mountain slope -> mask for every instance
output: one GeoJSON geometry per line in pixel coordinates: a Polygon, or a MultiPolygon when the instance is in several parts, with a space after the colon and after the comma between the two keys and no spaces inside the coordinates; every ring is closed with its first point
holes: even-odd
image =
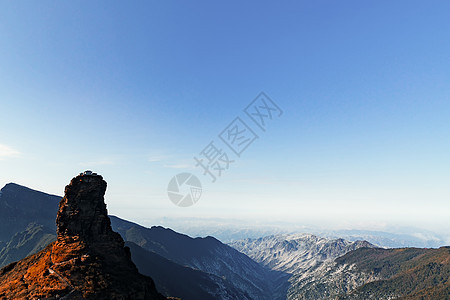
{"type": "Polygon", "coordinates": [[[350,294],[352,298],[365,299],[368,297],[384,297],[391,295],[398,297],[419,297],[419,295],[424,295],[428,298],[433,299],[445,299],[440,296],[450,297],[450,247],[442,247],[438,249],[420,249],[414,248],[392,249],[360,249],[337,259],[336,263],[340,265],[357,265],[357,272],[373,273],[380,277],[380,280],[368,283],[360,287],[350,294]]]}
{"type": "Polygon", "coordinates": [[[79,175],[71,180],[70,184],[65,188],[65,197],[61,200],[57,216],[57,240],[49,245],[43,250],[22,260],[8,265],[0,270],[0,298],[5,299],[121,299],[161,300],[166,298],[157,292],[152,279],[139,273],[136,267],[131,260],[129,249],[124,247],[124,242],[118,233],[112,231],[104,200],[104,194],[106,190],[106,183],[101,176],[95,176],[79,175]]]}
{"type": "Polygon", "coordinates": [[[437,249],[423,249],[409,248],[397,249],[363,248],[352,251],[332,262],[328,262],[317,267],[312,267],[301,274],[294,275],[291,279],[292,285],[289,290],[288,299],[394,299],[448,299],[450,294],[450,247],[444,247],[437,249]]]}
{"type": "Polygon", "coordinates": [[[35,253],[39,252],[56,239],[56,236],[54,231],[42,225],[32,223],[23,231],[15,234],[10,241],[6,244],[4,248],[0,249],[0,268],[12,262],[17,261],[35,253]]]}
{"type": "MultiPolygon", "coordinates": [[[[146,228],[130,222],[125,221],[115,217],[111,217],[113,228],[123,236],[126,241],[134,242],[145,249],[156,253],[179,264],[203,271],[218,276],[222,277],[239,289],[242,295],[242,299],[273,299],[275,288],[271,283],[276,279],[280,280],[278,275],[261,266],[247,256],[211,237],[201,238],[193,238],[159,226],[150,228],[146,228]]],[[[286,276],[284,281],[287,282],[286,276]]]]}
{"type": "MultiPolygon", "coordinates": [[[[178,296],[185,300],[196,299],[287,299],[320,299],[365,299],[372,297],[385,300],[399,295],[403,299],[447,299],[449,294],[448,248],[434,249],[363,249],[374,246],[366,242],[350,242],[340,239],[324,239],[310,235],[280,235],[257,239],[250,239],[234,242],[232,246],[259,261],[264,267],[260,266],[246,256],[212,238],[192,238],[162,227],[148,228],[111,216],[112,229],[121,234],[131,252],[132,260],[143,274],[153,277],[157,288],[169,296],[178,296]],[[278,272],[269,272],[266,268],[272,268],[278,272]]],[[[8,184],[0,194],[0,231],[3,230],[3,238],[0,242],[0,264],[20,259],[41,249],[56,236],[55,216],[49,217],[48,211],[58,211],[58,201],[62,198],[38,192],[16,184],[8,184]]],[[[5,275],[17,270],[16,284],[23,285],[23,277],[31,278],[39,267],[43,274],[52,265],[39,263],[49,259],[40,252],[19,263],[12,263],[0,271],[0,286],[5,275]],[[33,272],[24,275],[30,263],[36,266],[33,272]]],[[[42,289],[68,288],[57,276],[46,273],[53,281],[42,289]]],[[[78,244],[70,244],[72,255],[84,247],[78,244]]]]}
{"type": "MultiPolygon", "coordinates": [[[[212,238],[200,239],[194,239],[160,227],[149,229],[115,217],[111,217],[113,230],[119,232],[125,240],[135,242],[146,249],[145,255],[136,247],[131,247],[131,254],[138,268],[143,270],[148,274],[156,275],[162,291],[168,291],[167,295],[173,295],[192,300],[189,295],[213,295],[213,299],[271,299],[272,287],[266,282],[272,282],[272,274],[244,255],[212,238]],[[160,268],[155,272],[148,268],[150,257],[153,264],[164,264],[178,271],[180,282],[190,282],[193,277],[203,284],[193,286],[182,289],[176,288],[170,280],[158,280],[167,278],[168,271],[160,268]],[[152,251],[159,253],[160,259],[156,259],[152,251]],[[149,259],[137,259],[143,255],[149,259]],[[177,294],[178,291],[183,291],[183,294],[177,294]],[[167,241],[175,241],[173,245],[167,241]],[[138,252],[139,256],[132,251],[138,252]],[[165,262],[160,261],[165,258],[165,262]]],[[[32,253],[40,250],[51,238],[50,234],[56,236],[55,217],[48,217],[47,209],[57,212],[58,202],[61,198],[34,191],[20,185],[10,184],[7,189],[9,193],[17,196],[2,199],[15,199],[16,203],[21,203],[14,208],[10,205],[5,206],[4,215],[16,213],[21,216],[22,224],[37,220],[36,224],[27,229],[26,225],[9,228],[21,228],[14,232],[8,232],[9,238],[3,245],[7,247],[0,250],[2,260],[5,264],[12,261],[21,259],[32,253]],[[48,205],[41,217],[37,212],[31,213],[27,210],[33,210],[35,199],[48,205]],[[54,230],[41,225],[51,223],[54,230]],[[50,208],[52,201],[55,208],[50,208]],[[50,197],[51,201],[44,200],[50,197]],[[20,198],[25,195],[24,199],[20,198]]],[[[275,278],[279,281],[272,286],[284,283],[285,291],[280,293],[284,296],[286,292],[287,276],[275,278]]],[[[276,296],[272,299],[280,298],[276,296]]]]}
{"type": "Polygon", "coordinates": [[[160,292],[167,296],[178,296],[185,300],[196,300],[200,299],[204,300],[227,299],[241,299],[240,292],[231,284],[224,279],[220,277],[177,264],[153,252],[148,251],[137,245],[131,242],[126,242],[126,246],[130,248],[133,262],[135,262],[140,272],[145,275],[150,276],[155,282],[156,286],[160,292]]]}
{"type": "Polygon", "coordinates": [[[39,192],[17,184],[11,183],[1,189],[0,194],[0,241],[6,243],[18,232],[24,231],[30,223],[34,223],[39,224],[56,231],[55,222],[55,218],[58,208],[58,204],[61,199],[61,197],[39,192]]]}
{"type": "Polygon", "coordinates": [[[366,241],[358,241],[352,242],[341,239],[327,239],[308,234],[283,234],[281,235],[274,235],[257,239],[249,239],[232,242],[229,245],[241,252],[246,254],[261,264],[271,269],[292,274],[316,265],[328,260],[334,259],[350,251],[363,247],[375,247],[366,241]]]}

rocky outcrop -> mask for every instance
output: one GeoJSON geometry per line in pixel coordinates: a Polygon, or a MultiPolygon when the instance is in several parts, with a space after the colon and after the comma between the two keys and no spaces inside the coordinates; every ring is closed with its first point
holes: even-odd
{"type": "Polygon", "coordinates": [[[104,194],[106,190],[106,183],[101,176],[80,175],[72,179],[65,191],[65,195],[60,204],[56,222],[57,228],[57,240],[38,253],[15,263],[9,265],[0,270],[0,299],[156,299],[166,299],[158,293],[151,278],[140,274],[131,259],[129,248],[124,247],[124,242],[118,233],[112,231],[104,199],[104,194]]]}

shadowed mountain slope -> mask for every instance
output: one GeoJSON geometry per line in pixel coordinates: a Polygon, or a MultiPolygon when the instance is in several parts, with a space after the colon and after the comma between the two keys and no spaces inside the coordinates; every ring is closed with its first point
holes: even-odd
{"type": "Polygon", "coordinates": [[[151,278],[140,274],[131,259],[129,249],[124,247],[124,242],[120,235],[112,231],[104,200],[104,194],[106,190],[106,183],[101,176],[80,175],[72,179],[71,183],[65,188],[65,197],[61,200],[57,216],[57,240],[49,245],[43,250],[18,262],[12,263],[0,270],[0,298],[13,299],[55,299],[60,298],[71,299],[166,299],[158,293],[151,278]]]}
{"type": "Polygon", "coordinates": [[[145,249],[156,253],[181,265],[186,266],[203,271],[207,273],[222,277],[232,284],[240,291],[242,299],[273,299],[278,298],[277,286],[287,283],[287,276],[282,272],[272,271],[260,265],[244,254],[225,244],[212,237],[200,238],[192,238],[188,236],[160,226],[155,226],[150,228],[146,228],[130,222],[111,216],[111,220],[114,229],[122,235],[126,241],[133,242],[145,249]]]}
{"type": "Polygon", "coordinates": [[[7,243],[17,233],[25,230],[30,223],[42,225],[56,232],[55,217],[58,210],[58,203],[62,200],[60,196],[51,195],[30,189],[14,183],[10,183],[1,189],[0,194],[0,218],[1,222],[0,231],[0,242],[7,243]]]}

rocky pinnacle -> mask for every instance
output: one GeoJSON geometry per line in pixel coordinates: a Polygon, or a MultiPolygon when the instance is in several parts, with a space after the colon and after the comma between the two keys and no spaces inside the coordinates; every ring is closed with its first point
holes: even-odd
{"type": "Polygon", "coordinates": [[[124,247],[124,242],[120,235],[112,230],[104,199],[107,184],[102,177],[95,174],[81,174],[71,180],[70,184],[66,186],[64,198],[60,202],[56,220],[57,230],[57,240],[38,253],[30,256],[18,262],[11,264],[0,270],[0,299],[126,299],[161,300],[166,298],[157,292],[152,279],[139,273],[135,265],[132,261],[129,248],[124,247]]]}
{"type": "Polygon", "coordinates": [[[106,190],[107,184],[101,176],[79,175],[71,180],[70,184],[65,187],[65,195],[60,203],[56,221],[58,239],[78,239],[90,243],[101,242],[109,237],[118,235],[111,228],[111,224],[107,212],[104,196],[106,190]]]}

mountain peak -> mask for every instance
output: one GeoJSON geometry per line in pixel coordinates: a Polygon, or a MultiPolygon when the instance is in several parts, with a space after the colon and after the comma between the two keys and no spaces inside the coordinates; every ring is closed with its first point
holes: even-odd
{"type": "Polygon", "coordinates": [[[70,184],[66,186],[64,198],[60,202],[56,223],[57,227],[57,240],[40,252],[15,263],[9,265],[0,270],[0,298],[14,299],[18,298],[43,299],[55,299],[59,298],[72,299],[166,299],[157,292],[152,279],[140,274],[131,259],[129,248],[124,247],[124,241],[118,233],[112,231],[104,200],[104,196],[107,184],[101,176],[83,173],[72,179],[70,184]]]}
{"type": "Polygon", "coordinates": [[[107,214],[106,205],[104,201],[104,196],[107,185],[102,176],[83,175],[82,174],[72,179],[70,183],[65,189],[65,195],[60,203],[56,221],[58,240],[77,239],[92,242],[103,239],[107,236],[116,235],[112,230],[110,220],[107,214]]]}
{"type": "Polygon", "coordinates": [[[3,192],[16,192],[20,191],[25,192],[32,192],[41,193],[39,192],[22,185],[16,183],[10,182],[12,183],[8,183],[0,190],[3,192]]]}
{"type": "Polygon", "coordinates": [[[59,198],[58,201],[62,197],[53,195],[38,191],[16,183],[11,182],[5,185],[0,191],[0,195],[5,195],[5,194],[10,196],[10,200],[14,200],[16,198],[21,202],[26,203],[20,200],[26,200],[24,201],[32,200],[43,201],[41,200],[47,201],[51,198],[53,198],[49,201],[53,201],[55,198],[59,198]]]}

